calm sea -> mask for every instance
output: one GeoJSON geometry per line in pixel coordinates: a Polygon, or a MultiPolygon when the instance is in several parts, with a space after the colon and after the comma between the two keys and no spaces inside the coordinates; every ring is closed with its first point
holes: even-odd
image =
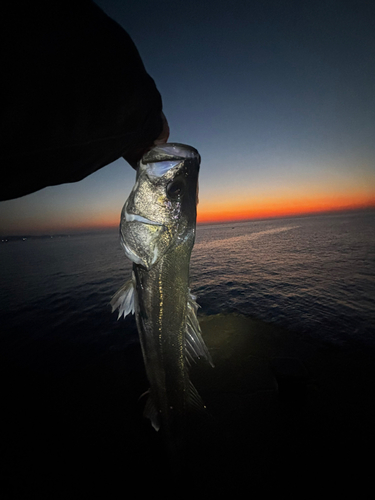
{"type": "MultiPolygon", "coordinates": [[[[335,215],[199,226],[191,263],[191,290],[197,295],[201,314],[237,312],[285,327],[299,334],[336,344],[375,346],[375,213],[364,212],[335,215]]],[[[12,362],[61,372],[82,363],[82,356],[100,356],[108,350],[123,349],[138,341],[133,317],[117,322],[109,307],[110,298],[130,275],[131,264],[122,252],[117,231],[48,238],[29,238],[0,244],[1,289],[0,300],[1,349],[12,362]]]]}

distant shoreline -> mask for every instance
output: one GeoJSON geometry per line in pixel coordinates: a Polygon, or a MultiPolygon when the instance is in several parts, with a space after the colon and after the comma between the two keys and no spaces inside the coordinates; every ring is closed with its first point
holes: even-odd
{"type": "Polygon", "coordinates": [[[65,238],[70,238],[101,234],[118,232],[118,228],[111,227],[111,228],[100,229],[94,230],[89,230],[78,232],[51,234],[23,234],[0,236],[0,243],[5,243],[15,241],[41,240],[45,240],[65,238]]]}

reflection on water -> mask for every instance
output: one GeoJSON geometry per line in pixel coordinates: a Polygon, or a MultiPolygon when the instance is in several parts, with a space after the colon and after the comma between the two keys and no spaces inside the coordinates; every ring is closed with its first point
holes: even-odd
{"type": "MultiPolygon", "coordinates": [[[[269,229],[251,232],[237,236],[237,235],[226,237],[216,240],[200,241],[195,244],[195,250],[204,250],[215,248],[219,248],[223,251],[229,248],[233,248],[233,245],[242,244],[249,241],[255,240],[262,237],[262,236],[274,234],[298,228],[298,226],[285,226],[285,227],[269,229]]],[[[237,229],[236,226],[232,226],[232,229],[237,229]]]]}

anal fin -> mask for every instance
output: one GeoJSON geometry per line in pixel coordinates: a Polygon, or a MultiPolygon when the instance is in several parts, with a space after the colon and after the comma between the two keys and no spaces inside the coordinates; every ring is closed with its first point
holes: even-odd
{"type": "Polygon", "coordinates": [[[160,427],[160,422],[159,413],[156,407],[150,394],[150,391],[146,391],[148,392],[144,394],[148,394],[147,400],[144,409],[143,416],[151,421],[152,427],[157,431],[159,431],[160,427]]]}

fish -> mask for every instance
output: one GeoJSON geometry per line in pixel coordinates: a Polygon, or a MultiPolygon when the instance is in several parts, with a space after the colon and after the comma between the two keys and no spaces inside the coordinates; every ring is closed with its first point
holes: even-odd
{"type": "Polygon", "coordinates": [[[198,179],[201,159],[197,150],[191,146],[175,143],[167,143],[155,147],[146,153],[138,164],[135,184],[122,210],[120,228],[120,240],[126,255],[133,263],[132,276],[111,299],[112,312],[118,309],[118,319],[134,313],[141,346],[146,373],[150,385],[143,415],[148,418],[155,430],[161,429],[172,438],[186,427],[189,417],[206,411],[206,407],[190,379],[189,368],[196,358],[204,359],[213,367],[212,358],[203,339],[197,315],[198,305],[189,287],[189,273],[190,259],[195,239],[198,196],[198,179]]]}

